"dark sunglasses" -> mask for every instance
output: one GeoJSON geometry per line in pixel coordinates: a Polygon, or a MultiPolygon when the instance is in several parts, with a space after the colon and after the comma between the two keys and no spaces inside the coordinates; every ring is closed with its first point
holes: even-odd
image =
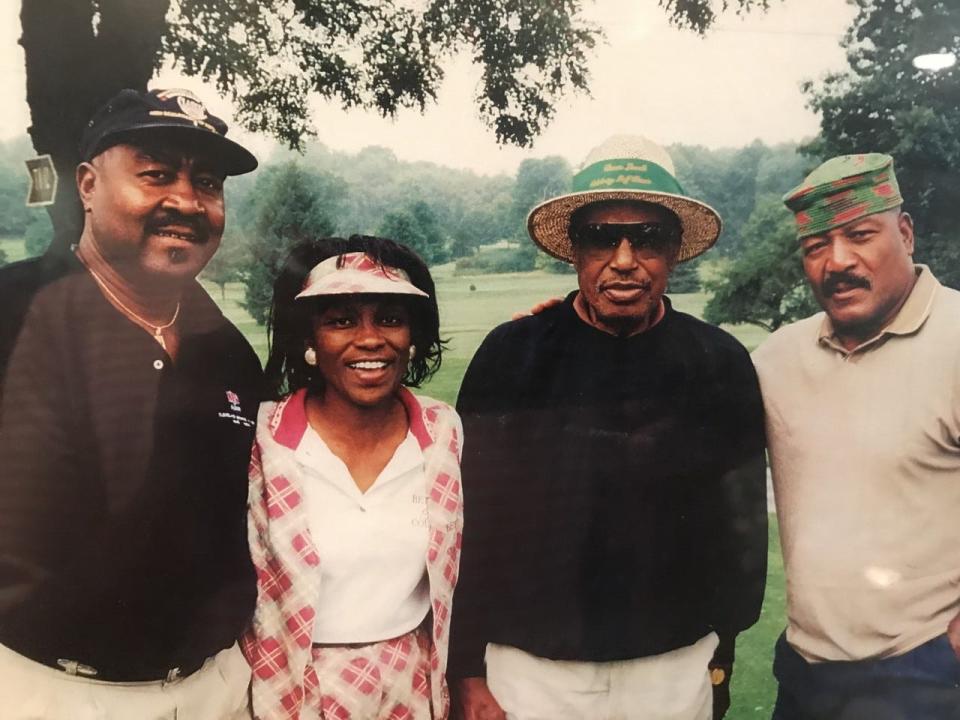
{"type": "Polygon", "coordinates": [[[586,249],[616,249],[623,239],[627,239],[633,249],[648,249],[660,250],[672,244],[679,242],[680,232],[675,226],[657,222],[642,222],[638,223],[589,223],[570,228],[570,236],[573,243],[586,249]]]}

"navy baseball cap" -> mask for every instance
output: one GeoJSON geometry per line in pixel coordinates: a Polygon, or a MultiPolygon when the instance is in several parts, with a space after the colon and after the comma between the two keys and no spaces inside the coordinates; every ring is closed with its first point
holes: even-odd
{"type": "Polygon", "coordinates": [[[221,162],[226,175],[240,175],[254,170],[258,164],[256,158],[239,144],[226,138],[227,126],[221,119],[209,113],[202,102],[191,91],[176,89],[155,89],[144,93],[131,89],[123,89],[97,111],[85,127],[79,147],[81,160],[89,161],[110,147],[133,139],[142,132],[159,131],[182,133],[189,140],[211,150],[221,162]]]}

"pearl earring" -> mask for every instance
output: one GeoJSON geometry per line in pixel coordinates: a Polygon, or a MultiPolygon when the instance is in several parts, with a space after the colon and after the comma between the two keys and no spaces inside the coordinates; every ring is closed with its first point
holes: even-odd
{"type": "Polygon", "coordinates": [[[413,360],[416,356],[416,347],[415,345],[411,345],[409,349],[409,360],[413,360]]]}
{"type": "Polygon", "coordinates": [[[307,365],[314,366],[317,364],[317,358],[315,349],[311,347],[307,347],[304,352],[304,360],[307,365]]]}

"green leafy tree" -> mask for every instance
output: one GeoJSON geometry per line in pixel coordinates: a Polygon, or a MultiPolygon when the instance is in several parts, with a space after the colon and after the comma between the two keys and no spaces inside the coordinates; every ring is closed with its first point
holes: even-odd
{"type": "MultiPolygon", "coordinates": [[[[411,190],[400,185],[404,181],[415,185],[417,180],[410,177],[403,165],[389,148],[369,145],[354,155],[328,151],[326,161],[316,165],[343,176],[352,190],[346,200],[338,229],[343,235],[358,234],[375,234],[385,215],[392,211],[406,208],[411,199],[405,194],[411,190]]],[[[308,151],[307,158],[311,164],[316,153],[308,151]]]]}
{"type": "Polygon", "coordinates": [[[670,274],[667,291],[676,294],[699,292],[701,285],[698,271],[699,259],[694,259],[677,265],[670,274]]]}
{"type": "MultiPolygon", "coordinates": [[[[544,158],[528,159],[522,161],[518,168],[514,185],[511,212],[514,230],[513,235],[516,240],[522,243],[531,242],[527,233],[526,219],[530,211],[537,205],[550,198],[571,192],[572,184],[572,170],[570,164],[561,156],[549,156],[544,158]]],[[[571,273],[573,267],[538,250],[536,267],[554,273],[571,273]]]]}
{"type": "Polygon", "coordinates": [[[915,219],[917,231],[917,260],[929,263],[942,281],[960,288],[960,234],[956,210],[960,202],[960,70],[957,66],[935,74],[915,68],[911,60],[919,54],[946,50],[960,56],[960,5],[954,0],[855,0],[858,11],[844,39],[850,69],[827,77],[821,84],[806,83],[811,106],[821,115],[821,134],[805,150],[822,157],[861,152],[884,152],[893,155],[906,207],[915,219]]]}
{"type": "Polygon", "coordinates": [[[390,116],[403,106],[421,109],[434,100],[444,73],[441,65],[456,52],[466,51],[483,70],[476,100],[482,119],[493,128],[499,141],[528,145],[552,117],[554,103],[568,89],[587,89],[587,56],[600,32],[582,18],[579,0],[547,4],[536,0],[487,0],[480,2],[433,0],[419,4],[390,0],[381,3],[358,0],[299,0],[295,2],[237,3],[233,0],[180,0],[163,41],[163,48],[185,72],[213,81],[236,101],[240,120],[249,127],[271,132],[298,145],[304,136],[312,133],[308,102],[311,92],[341,102],[347,107],[368,107],[390,116]]]}
{"type": "Polygon", "coordinates": [[[24,234],[24,244],[27,257],[34,257],[43,253],[51,243],[53,235],[53,229],[49,217],[46,213],[39,212],[35,212],[31,217],[24,234]]]}
{"type": "MultiPolygon", "coordinates": [[[[666,10],[672,23],[683,28],[688,28],[702,34],[715,22],[718,16],[715,0],[660,0],[659,4],[666,10]]],[[[766,11],[776,0],[723,0],[720,4],[720,13],[733,8],[739,15],[754,10],[766,11]]]]}
{"type": "MultiPolygon", "coordinates": [[[[699,146],[676,145],[669,148],[676,165],[678,179],[690,195],[706,202],[719,212],[723,220],[723,232],[716,246],[705,258],[730,259],[730,263],[723,263],[722,267],[733,267],[743,280],[744,267],[756,263],[756,252],[749,247],[758,240],[754,229],[745,230],[763,198],[770,196],[777,198],[798,183],[811,166],[811,159],[800,154],[794,144],[787,143],[771,146],[756,141],[743,148],[712,150],[699,146]]],[[[700,269],[702,257],[692,262],[680,265],[672,272],[669,288],[671,292],[693,292],[700,288],[700,269]]],[[[726,298],[716,301],[728,310],[734,303],[747,307],[750,303],[745,299],[726,298]]],[[[780,268],[771,265],[767,270],[771,273],[796,273],[796,267],[780,268]]]]}
{"type": "Polygon", "coordinates": [[[221,300],[226,300],[226,285],[231,282],[242,281],[244,277],[244,271],[248,258],[247,238],[252,236],[259,206],[257,200],[257,180],[263,172],[262,166],[260,171],[232,178],[224,187],[226,212],[226,228],[220,247],[202,271],[203,278],[212,282],[219,287],[221,300]]]}
{"type": "MultiPolygon", "coordinates": [[[[37,153],[50,153],[61,179],[71,179],[78,160],[76,147],[83,127],[93,111],[124,86],[142,90],[157,70],[170,63],[185,74],[204,78],[234,100],[241,123],[252,130],[269,133],[298,148],[313,130],[309,118],[309,98],[315,96],[392,115],[404,107],[422,108],[434,101],[444,76],[442,64],[457,53],[467,53],[482,72],[475,100],[481,118],[492,128],[499,142],[529,145],[553,117],[556,101],[566,93],[588,89],[588,55],[602,33],[583,18],[582,0],[426,0],[417,4],[402,0],[306,0],[247,2],[232,0],[28,0],[21,4],[21,27],[27,74],[27,96],[32,118],[30,133],[37,153]]],[[[82,225],[82,211],[72,182],[61,182],[51,214],[58,246],[75,240],[82,225]]],[[[674,23],[702,33],[717,18],[709,0],[663,0],[662,4],[674,23]]],[[[769,0],[723,0],[722,9],[765,9],[769,0]]]]}
{"type": "Polygon", "coordinates": [[[514,228],[511,213],[513,180],[505,176],[498,176],[494,178],[485,178],[474,188],[465,186],[461,203],[463,210],[455,216],[451,216],[449,230],[451,237],[450,251],[453,258],[463,257],[476,253],[481,246],[493,244],[513,236],[514,228]]]}
{"type": "Polygon", "coordinates": [[[759,198],[764,195],[771,194],[782,197],[786,193],[801,182],[804,177],[820,162],[815,158],[800,152],[798,146],[794,143],[783,143],[769,147],[770,152],[763,157],[757,167],[755,184],[759,198]]]}
{"type": "Polygon", "coordinates": [[[34,154],[27,137],[23,136],[11,140],[0,143],[0,236],[10,236],[19,237],[23,235],[32,218],[38,211],[25,206],[29,182],[23,161],[34,154]]]}
{"type": "Polygon", "coordinates": [[[230,179],[224,186],[226,213],[225,231],[220,247],[202,271],[203,278],[219,286],[221,299],[226,300],[226,285],[231,282],[242,281],[248,260],[248,238],[253,235],[257,214],[260,210],[257,181],[266,169],[262,165],[258,171],[230,179]]]}
{"type": "Polygon", "coordinates": [[[444,236],[448,238],[448,252],[453,259],[472,254],[480,246],[513,236],[509,215],[514,179],[505,175],[483,176],[467,170],[446,167],[426,162],[408,162],[400,160],[389,149],[373,146],[352,154],[332,150],[319,143],[311,143],[307,148],[304,161],[309,166],[334,172],[343,177],[351,188],[338,220],[338,232],[345,235],[354,233],[377,234],[387,214],[409,210],[414,203],[423,201],[428,203],[444,236]]]}
{"type": "MultiPolygon", "coordinates": [[[[555,102],[566,92],[587,89],[587,56],[601,33],[583,19],[579,0],[547,4],[536,0],[487,0],[480,2],[433,0],[413,6],[403,0],[310,0],[247,2],[228,0],[97,0],[31,0],[22,4],[21,23],[27,70],[27,94],[32,116],[31,135],[36,151],[51,153],[61,179],[71,178],[78,160],[76,148],[83,126],[94,110],[124,86],[143,90],[157,69],[171,62],[179,71],[208,80],[234,101],[240,122],[251,130],[269,133],[298,148],[313,129],[309,117],[310,98],[317,96],[391,115],[406,107],[422,109],[434,99],[444,75],[441,65],[455,54],[466,51],[483,72],[476,99],[478,111],[500,141],[528,145],[553,116],[555,102]]],[[[71,182],[59,183],[57,203],[51,210],[59,244],[74,241],[79,232],[83,216],[71,182]]]]}
{"type": "Polygon", "coordinates": [[[294,161],[283,164],[265,169],[258,178],[254,188],[255,200],[252,225],[245,246],[245,261],[240,268],[241,278],[245,288],[245,298],[242,304],[259,324],[265,324],[269,311],[274,280],[291,247],[301,239],[332,235],[338,206],[345,194],[343,181],[336,176],[311,172],[294,161]]]}
{"type": "Polygon", "coordinates": [[[527,239],[526,218],[533,207],[551,198],[571,192],[572,182],[572,170],[567,160],[559,156],[550,156],[543,158],[525,159],[519,164],[513,190],[511,210],[516,228],[515,235],[518,240],[527,239]]]}
{"type": "Polygon", "coordinates": [[[460,258],[476,253],[480,246],[492,244],[510,236],[512,229],[509,219],[510,198],[502,196],[489,203],[479,203],[466,211],[457,227],[453,229],[450,247],[451,258],[460,258]]]}
{"type": "Polygon", "coordinates": [[[799,156],[794,145],[767,146],[758,140],[742,148],[711,150],[701,146],[673,145],[670,150],[675,163],[678,179],[688,194],[707,203],[720,213],[725,228],[712,254],[735,256],[741,251],[740,231],[755,208],[758,197],[772,193],[783,193],[802,179],[802,170],[809,161],[799,156]]]}
{"type": "Polygon", "coordinates": [[[743,248],[739,256],[728,265],[721,278],[706,282],[706,289],[713,294],[705,306],[704,317],[710,323],[751,323],[772,332],[784,324],[809,315],[818,309],[804,277],[793,217],[777,196],[768,196],[760,199],[742,231],[743,248]]]}
{"type": "Polygon", "coordinates": [[[21,236],[25,231],[30,218],[29,209],[25,205],[25,200],[27,193],[27,183],[25,179],[17,176],[11,168],[0,166],[0,236],[21,236]]]}
{"type": "Polygon", "coordinates": [[[247,250],[246,243],[235,233],[224,237],[220,247],[202,271],[202,277],[216,284],[220,290],[221,300],[226,300],[226,284],[240,280],[244,277],[244,267],[247,256],[247,250]]]}
{"type": "Polygon", "coordinates": [[[405,245],[418,254],[428,265],[432,265],[445,262],[448,258],[445,239],[439,227],[436,215],[424,201],[417,201],[405,209],[387,213],[377,231],[377,234],[405,245]]]}

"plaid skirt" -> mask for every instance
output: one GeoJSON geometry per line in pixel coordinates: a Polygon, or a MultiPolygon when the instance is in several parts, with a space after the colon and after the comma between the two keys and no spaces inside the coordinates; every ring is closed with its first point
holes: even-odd
{"type": "Polygon", "coordinates": [[[432,720],[430,677],[430,635],[421,627],[402,636],[368,645],[354,646],[315,646],[312,650],[312,663],[307,669],[304,679],[304,717],[310,717],[311,711],[324,720],[432,720]]]}

